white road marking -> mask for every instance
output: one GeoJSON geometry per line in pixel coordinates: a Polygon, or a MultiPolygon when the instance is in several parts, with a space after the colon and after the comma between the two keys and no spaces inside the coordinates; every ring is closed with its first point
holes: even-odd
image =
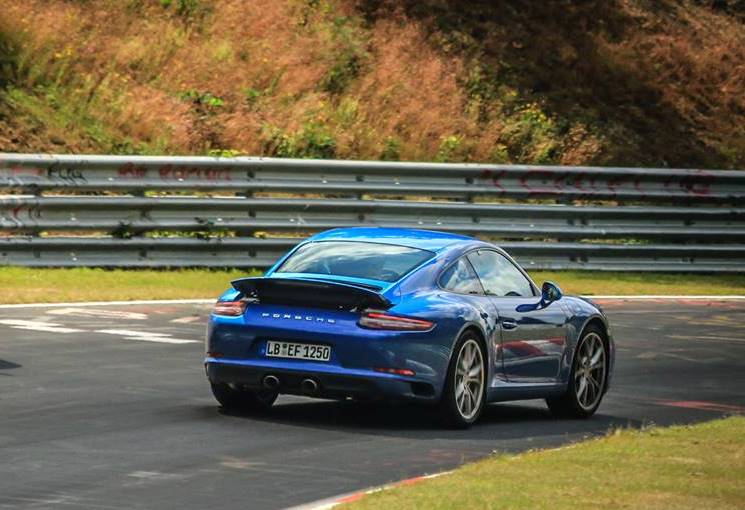
{"type": "Polygon", "coordinates": [[[188,317],[183,317],[170,320],[170,322],[174,323],[178,323],[185,324],[196,322],[202,319],[202,317],[200,316],[186,316],[188,317]]]}
{"type": "MultiPolygon", "coordinates": [[[[171,334],[167,333],[160,333],[122,329],[101,329],[94,332],[121,336],[128,340],[174,344],[200,343],[200,340],[173,338],[171,334]]],[[[51,322],[15,319],[1,319],[0,325],[6,325],[16,329],[30,330],[35,331],[53,333],[62,333],[66,334],[75,333],[83,333],[90,332],[90,330],[79,329],[66,327],[56,323],[51,322]]]]}
{"type": "Polygon", "coordinates": [[[61,315],[73,315],[95,317],[115,319],[140,320],[146,320],[149,316],[144,313],[131,312],[112,310],[107,310],[80,308],[71,307],[69,308],[57,308],[47,311],[46,314],[61,315]]]}
{"type": "Polygon", "coordinates": [[[199,343],[199,340],[172,338],[170,334],[164,333],[159,333],[121,329],[101,329],[94,332],[99,333],[122,336],[129,340],[176,344],[199,343]]]}
{"type": "Polygon", "coordinates": [[[187,475],[172,473],[166,473],[154,471],[136,471],[131,473],[127,474],[128,477],[139,479],[160,481],[164,481],[184,478],[187,475]]]}
{"type": "Polygon", "coordinates": [[[650,359],[648,360],[656,359],[660,357],[665,357],[684,361],[692,363],[705,364],[711,364],[726,361],[726,358],[722,357],[717,357],[705,358],[697,357],[695,358],[674,353],[649,351],[641,353],[635,356],[638,359],[650,359]]]}
{"type": "Polygon", "coordinates": [[[77,333],[84,332],[84,330],[64,327],[55,323],[39,321],[15,320],[8,319],[6,320],[0,320],[0,324],[11,326],[16,329],[20,329],[54,333],[77,333]]]}
{"type": "Polygon", "coordinates": [[[729,342],[736,342],[741,343],[745,341],[745,339],[741,337],[734,337],[715,335],[689,335],[667,334],[666,337],[671,339],[680,340],[702,341],[729,342]]]}
{"type": "Polygon", "coordinates": [[[106,301],[84,302],[41,303],[17,304],[8,304],[0,305],[0,309],[29,308],[64,307],[74,307],[105,306],[136,305],[144,305],[151,304],[155,305],[174,304],[215,304],[216,298],[210,299],[194,299],[172,300],[144,300],[122,301],[106,301]]]}
{"type": "Polygon", "coordinates": [[[170,482],[178,480],[183,480],[191,475],[176,473],[166,473],[155,471],[135,471],[126,475],[127,479],[123,481],[123,487],[140,487],[146,485],[159,483],[170,482]]]}

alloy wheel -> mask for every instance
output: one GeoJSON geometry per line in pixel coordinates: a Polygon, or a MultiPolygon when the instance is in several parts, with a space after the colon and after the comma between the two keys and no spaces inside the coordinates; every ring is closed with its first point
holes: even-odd
{"type": "Polygon", "coordinates": [[[476,340],[469,339],[462,346],[457,360],[454,389],[455,393],[455,401],[459,412],[465,420],[470,420],[480,409],[485,379],[483,357],[481,349],[476,340]]]}
{"type": "Polygon", "coordinates": [[[596,332],[590,332],[583,338],[574,361],[574,389],[577,401],[583,409],[589,410],[594,408],[602,396],[606,377],[606,356],[605,347],[601,338],[596,332]]]}

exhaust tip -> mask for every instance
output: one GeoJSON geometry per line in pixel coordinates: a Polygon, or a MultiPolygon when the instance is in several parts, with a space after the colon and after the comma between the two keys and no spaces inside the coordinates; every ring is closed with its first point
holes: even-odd
{"type": "Polygon", "coordinates": [[[279,387],[280,382],[279,378],[274,375],[268,375],[263,378],[263,379],[262,383],[265,388],[270,389],[275,389],[279,387]]]}
{"type": "Polygon", "coordinates": [[[308,394],[312,394],[317,392],[318,388],[318,383],[314,380],[310,378],[307,378],[302,381],[300,386],[303,393],[308,394]]]}

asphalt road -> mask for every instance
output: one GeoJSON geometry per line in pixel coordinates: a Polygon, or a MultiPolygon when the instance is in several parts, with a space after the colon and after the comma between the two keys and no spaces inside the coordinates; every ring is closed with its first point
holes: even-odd
{"type": "Polygon", "coordinates": [[[0,309],[0,508],[127,509],[153,508],[204,509],[277,509],[412,476],[444,470],[493,452],[553,446],[603,433],[615,427],[695,422],[745,410],[745,301],[710,303],[682,302],[606,303],[618,346],[616,381],[595,418],[585,421],[553,420],[541,402],[490,405],[479,424],[466,431],[442,430],[428,409],[399,406],[376,406],[281,397],[271,413],[261,417],[222,414],[210,395],[201,363],[205,305],[144,305],[0,309]]]}

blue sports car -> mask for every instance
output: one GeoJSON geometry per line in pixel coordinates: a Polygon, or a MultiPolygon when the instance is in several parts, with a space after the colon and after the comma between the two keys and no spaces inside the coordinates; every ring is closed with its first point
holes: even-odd
{"type": "Polygon", "coordinates": [[[560,416],[589,417],[595,412],[610,384],[614,361],[614,345],[607,319],[600,308],[588,300],[563,295],[558,286],[546,281],[540,290],[507,253],[492,245],[466,236],[419,230],[380,228],[347,228],[323,232],[298,244],[262,277],[240,278],[216,301],[207,329],[205,367],[215,397],[224,408],[267,409],[281,393],[336,399],[386,398],[436,404],[446,424],[465,428],[477,420],[487,402],[544,398],[552,412],[560,416]]]}

